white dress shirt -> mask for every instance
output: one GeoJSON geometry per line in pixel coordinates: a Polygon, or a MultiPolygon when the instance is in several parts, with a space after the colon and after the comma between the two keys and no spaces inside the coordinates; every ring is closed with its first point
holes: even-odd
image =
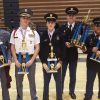
{"type": "Polygon", "coordinates": [[[33,31],[29,28],[31,27],[27,27],[27,29],[22,29],[20,26],[16,31],[14,30],[11,35],[10,42],[10,43],[15,45],[16,52],[18,55],[19,52],[23,52],[22,49],[22,44],[23,36],[25,36],[26,48],[25,52],[28,52],[30,54],[34,54],[35,47],[34,49],[34,47],[35,45],[40,43],[40,38],[37,32],[38,31],[33,31]]]}

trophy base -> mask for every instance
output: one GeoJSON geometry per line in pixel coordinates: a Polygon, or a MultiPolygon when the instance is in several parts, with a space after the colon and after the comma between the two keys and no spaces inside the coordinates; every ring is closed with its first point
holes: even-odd
{"type": "Polygon", "coordinates": [[[92,60],[96,62],[100,63],[100,61],[96,59],[90,58],[92,60]]]}
{"type": "Polygon", "coordinates": [[[49,70],[48,73],[57,73],[59,71],[55,70],[49,70]]]}
{"type": "Polygon", "coordinates": [[[29,74],[29,72],[18,72],[18,74],[29,74]]]}
{"type": "Polygon", "coordinates": [[[6,67],[10,64],[7,63],[2,64],[4,65],[0,65],[0,68],[6,67]]]}

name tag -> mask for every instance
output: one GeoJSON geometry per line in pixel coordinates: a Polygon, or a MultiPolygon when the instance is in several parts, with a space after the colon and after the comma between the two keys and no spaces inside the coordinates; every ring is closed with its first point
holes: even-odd
{"type": "Polygon", "coordinates": [[[33,38],[35,35],[36,34],[29,34],[28,36],[33,38]]]}
{"type": "Polygon", "coordinates": [[[58,40],[60,40],[60,37],[58,36],[55,38],[58,40]]]}
{"type": "Polygon", "coordinates": [[[15,37],[13,38],[17,38],[19,37],[15,37]]]}

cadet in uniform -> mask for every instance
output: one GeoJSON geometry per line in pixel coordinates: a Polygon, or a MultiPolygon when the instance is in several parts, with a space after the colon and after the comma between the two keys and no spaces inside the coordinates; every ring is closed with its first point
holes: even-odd
{"type": "Polygon", "coordinates": [[[91,100],[92,99],[93,91],[93,87],[94,81],[96,77],[96,74],[98,74],[99,86],[98,98],[100,99],[100,63],[95,62],[90,59],[91,58],[93,53],[98,51],[99,49],[100,51],[100,44],[98,48],[96,46],[99,39],[100,41],[100,17],[96,17],[98,18],[94,18],[93,21],[94,26],[93,27],[93,33],[89,35],[86,41],[86,45],[87,49],[86,53],[88,54],[87,57],[87,64],[86,62],[87,68],[87,78],[86,87],[86,91],[84,100],[91,100]]]}
{"type": "Polygon", "coordinates": [[[77,47],[71,47],[70,44],[71,39],[74,33],[76,27],[78,23],[76,23],[76,15],[78,14],[79,10],[75,7],[68,7],[68,9],[67,7],[65,11],[67,15],[67,17],[66,15],[67,20],[66,24],[62,25],[60,29],[60,30],[62,33],[64,40],[64,58],[62,70],[62,92],[63,94],[64,86],[64,82],[67,69],[69,63],[70,82],[69,85],[69,95],[70,95],[72,99],[76,99],[76,96],[74,92],[75,91],[76,77],[77,59],[78,61],[78,52],[77,47]]]}
{"type": "MultiPolygon", "coordinates": [[[[4,62],[5,64],[6,62],[5,58],[6,59],[7,59],[9,64],[11,64],[11,60],[10,45],[9,46],[10,33],[8,31],[1,29],[0,30],[0,65],[1,67],[3,63],[2,54],[4,58],[4,62]],[[4,51],[2,48],[3,45],[4,51]],[[6,57],[5,55],[6,53],[6,57]]],[[[10,98],[8,88],[10,88],[11,77],[10,77],[9,73],[10,65],[5,66],[7,67],[0,68],[0,78],[2,90],[2,100],[10,100],[10,98]]]]}
{"type": "Polygon", "coordinates": [[[40,54],[39,52],[41,62],[42,62],[43,69],[44,83],[43,96],[43,100],[49,100],[49,85],[52,73],[48,73],[49,69],[48,67],[48,63],[47,60],[51,51],[50,50],[51,47],[50,46],[51,43],[53,47],[53,53],[54,51],[56,58],[57,56],[57,65],[55,66],[55,70],[59,71],[57,73],[53,73],[54,78],[56,85],[56,100],[62,100],[61,84],[61,74],[62,58],[62,51],[63,53],[62,49],[63,39],[60,32],[57,30],[55,30],[56,21],[57,17],[57,15],[53,13],[49,13],[44,16],[44,17],[46,21],[47,30],[42,33],[44,34],[41,34],[40,39],[40,54]]]}
{"type": "Polygon", "coordinates": [[[20,27],[16,30],[13,31],[11,35],[10,44],[11,42],[11,47],[12,55],[14,59],[16,67],[15,68],[16,86],[17,84],[17,100],[23,100],[23,93],[22,91],[23,87],[23,83],[22,85],[24,75],[22,74],[18,74],[17,71],[18,73],[18,69],[21,65],[18,60],[17,57],[18,54],[20,50],[22,43],[23,38],[25,37],[25,40],[29,56],[29,60],[26,64],[26,67],[29,67],[29,72],[28,76],[29,84],[30,88],[31,100],[37,100],[38,98],[36,97],[36,93],[35,78],[35,67],[36,69],[35,60],[37,55],[39,51],[39,45],[40,41],[39,36],[36,30],[32,30],[29,26],[30,20],[31,17],[33,12],[29,9],[23,9],[25,8],[19,10],[21,11],[19,13],[20,17],[20,27]]]}

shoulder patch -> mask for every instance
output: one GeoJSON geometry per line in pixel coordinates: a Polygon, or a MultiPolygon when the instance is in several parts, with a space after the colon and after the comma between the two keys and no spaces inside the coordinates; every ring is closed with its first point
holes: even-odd
{"type": "Polygon", "coordinates": [[[16,28],[14,31],[13,29],[13,36],[15,39],[15,34],[17,30],[16,28]]]}

